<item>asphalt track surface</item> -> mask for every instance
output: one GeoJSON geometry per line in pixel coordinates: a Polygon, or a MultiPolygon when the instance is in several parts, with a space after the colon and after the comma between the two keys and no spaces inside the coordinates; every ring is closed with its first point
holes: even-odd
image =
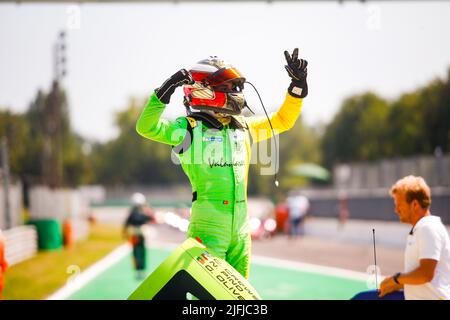
{"type": "MultiPolygon", "coordinates": [[[[350,220],[344,225],[339,225],[335,219],[309,218],[305,224],[305,236],[293,240],[282,233],[267,239],[253,240],[250,276],[250,282],[264,299],[348,299],[358,292],[374,287],[374,276],[373,271],[374,257],[372,233],[374,227],[377,231],[377,262],[381,273],[378,277],[378,284],[381,277],[393,274],[403,269],[404,240],[410,228],[400,223],[377,221],[360,221],[350,220]]],[[[88,277],[88,281],[53,297],[59,299],[126,299],[142,280],[136,278],[132,265],[131,254],[128,247],[114,262],[102,267],[102,271],[88,277]]],[[[149,274],[169,255],[171,251],[186,239],[186,234],[165,224],[153,225],[148,229],[147,240],[147,274],[149,274]]],[[[122,208],[105,207],[94,210],[98,221],[104,223],[121,224],[124,220],[128,209],[122,208]]]]}
{"type": "MultiPolygon", "coordinates": [[[[404,247],[410,226],[396,222],[349,220],[344,226],[339,226],[337,219],[314,218],[306,219],[305,228],[305,236],[299,239],[292,240],[283,234],[277,234],[274,238],[252,241],[252,254],[274,258],[346,269],[366,273],[369,266],[374,264],[372,229],[376,229],[376,250],[378,266],[382,275],[390,275],[403,269],[404,247]]],[[[105,223],[120,224],[125,220],[128,208],[102,207],[104,208],[96,208],[94,213],[99,221],[105,223]]],[[[185,240],[186,234],[163,224],[159,228],[155,239],[159,241],[180,244],[185,240]]]]}
{"type": "MultiPolygon", "coordinates": [[[[252,241],[252,255],[287,260],[294,262],[313,264],[323,266],[340,268],[365,273],[370,266],[374,264],[373,243],[359,243],[355,241],[337,238],[337,237],[322,238],[315,236],[306,236],[295,239],[290,239],[287,235],[279,234],[269,239],[255,240],[252,241]]],[[[384,245],[377,245],[376,250],[378,267],[383,275],[389,275],[403,269],[403,258],[404,252],[403,247],[390,246],[384,245]]],[[[157,241],[167,242],[177,244],[181,243],[185,240],[186,234],[172,228],[164,225],[159,227],[152,236],[157,241]]],[[[369,227],[367,231],[372,231],[369,227]]]]}
{"type": "MultiPolygon", "coordinates": [[[[308,236],[297,239],[291,239],[284,235],[278,235],[273,238],[253,241],[252,250],[252,259],[250,275],[250,282],[264,299],[309,299],[313,300],[334,299],[349,299],[358,292],[368,289],[374,282],[373,274],[366,271],[373,262],[373,246],[369,244],[357,244],[335,239],[321,239],[316,237],[308,236]]],[[[128,252],[119,259],[82,286],[63,298],[66,299],[126,299],[131,292],[140,284],[141,280],[137,279],[132,266],[131,254],[128,252]]],[[[148,262],[147,274],[151,273],[170,253],[177,246],[185,240],[186,234],[166,225],[151,226],[148,238],[147,262],[148,262]]],[[[383,275],[388,275],[402,269],[403,257],[403,249],[383,246],[377,246],[377,260],[383,275]]]]}
{"type": "MultiPolygon", "coordinates": [[[[286,300],[341,300],[349,299],[356,293],[367,289],[365,281],[315,272],[307,272],[291,267],[276,266],[269,263],[252,263],[251,270],[250,282],[263,299],[277,300],[281,299],[286,300]]],[[[128,295],[139,285],[140,281],[136,278],[131,265],[131,255],[127,254],[74,293],[66,298],[73,300],[120,300],[127,299],[128,295]]],[[[147,275],[149,274],[170,254],[170,250],[151,248],[147,251],[148,263],[147,275]]]]}

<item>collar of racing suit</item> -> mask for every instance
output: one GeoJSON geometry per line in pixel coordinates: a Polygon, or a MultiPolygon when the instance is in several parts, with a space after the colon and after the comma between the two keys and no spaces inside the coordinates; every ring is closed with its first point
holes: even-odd
{"type": "MultiPolygon", "coordinates": [[[[220,121],[220,120],[206,112],[197,112],[189,114],[191,115],[188,116],[195,119],[195,120],[199,120],[203,121],[208,128],[216,128],[214,129],[222,130],[225,124],[220,121]]],[[[229,127],[235,129],[245,129],[247,128],[243,125],[241,121],[232,116],[230,116],[229,127]]]]}
{"type": "MultiPolygon", "coordinates": [[[[177,145],[178,146],[173,146],[173,151],[179,155],[185,152],[190,148],[192,140],[193,133],[192,131],[196,124],[195,122],[199,120],[203,124],[210,129],[214,128],[218,130],[222,130],[225,126],[213,116],[207,113],[203,112],[190,112],[186,118],[188,121],[188,125],[187,129],[189,133],[185,137],[182,142],[177,145]]],[[[246,122],[244,117],[234,118],[236,117],[231,116],[229,127],[233,129],[245,130],[249,133],[250,145],[254,144],[253,143],[253,139],[250,133],[249,128],[246,122]]]]}

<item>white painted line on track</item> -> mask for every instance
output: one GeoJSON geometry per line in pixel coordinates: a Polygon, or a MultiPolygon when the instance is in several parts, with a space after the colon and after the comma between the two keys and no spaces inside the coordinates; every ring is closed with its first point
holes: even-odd
{"type": "MultiPolygon", "coordinates": [[[[302,272],[306,272],[332,276],[361,281],[367,281],[372,275],[368,273],[360,272],[347,269],[300,262],[276,258],[257,255],[251,255],[251,262],[262,265],[287,269],[302,272]]],[[[153,241],[148,245],[151,247],[169,250],[173,250],[180,245],[176,243],[172,242],[153,241]]],[[[379,280],[381,281],[385,278],[379,275],[379,280]]]]}
{"type": "MultiPolygon", "coordinates": [[[[333,267],[319,265],[306,263],[287,260],[263,256],[253,255],[251,257],[251,261],[257,264],[275,267],[288,269],[296,271],[313,273],[332,276],[350,279],[355,280],[366,281],[371,275],[368,273],[359,272],[351,270],[333,267]]],[[[382,280],[385,278],[380,275],[379,279],[382,280]]]]}
{"type": "Polygon", "coordinates": [[[50,300],[62,300],[66,299],[71,295],[80,289],[100,274],[124,257],[131,252],[131,246],[128,244],[123,244],[103,258],[89,267],[84,271],[75,277],[64,286],[50,296],[45,299],[50,300]]]}
{"type": "MultiPolygon", "coordinates": [[[[128,244],[123,244],[105,257],[89,267],[64,286],[47,298],[47,300],[64,300],[87,284],[100,274],[131,252],[131,246],[128,244]]],[[[366,281],[371,275],[367,273],[359,272],[351,270],[338,268],[306,263],[287,260],[264,256],[252,255],[251,262],[256,264],[292,270],[300,272],[306,272],[331,276],[362,281],[366,281]]],[[[172,251],[180,245],[179,243],[154,241],[147,244],[147,248],[154,248],[172,251]]],[[[382,281],[385,277],[380,276],[378,280],[382,281]]]]}

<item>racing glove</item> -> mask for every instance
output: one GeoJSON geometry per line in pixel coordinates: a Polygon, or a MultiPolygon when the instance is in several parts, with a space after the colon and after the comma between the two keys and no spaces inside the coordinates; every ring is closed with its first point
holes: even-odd
{"type": "Polygon", "coordinates": [[[162,103],[167,104],[170,102],[170,97],[174,92],[176,88],[185,84],[194,84],[195,82],[193,79],[191,74],[185,69],[181,69],[164,82],[159,88],[155,89],[155,93],[158,98],[162,103]]]}
{"type": "Polygon", "coordinates": [[[288,51],[284,51],[285,57],[288,64],[284,66],[292,80],[290,85],[287,91],[293,96],[299,98],[303,98],[307,96],[308,92],[308,88],[306,79],[307,77],[307,67],[308,63],[306,60],[298,58],[298,48],[295,48],[291,56],[288,51]]]}

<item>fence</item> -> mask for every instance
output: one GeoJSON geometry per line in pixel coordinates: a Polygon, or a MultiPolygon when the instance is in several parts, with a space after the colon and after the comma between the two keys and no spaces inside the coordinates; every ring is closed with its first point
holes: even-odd
{"type": "Polygon", "coordinates": [[[431,187],[436,187],[441,186],[446,187],[450,187],[450,155],[438,155],[436,156],[418,156],[407,158],[389,159],[385,159],[374,162],[362,162],[336,165],[333,171],[334,184],[336,188],[366,189],[385,188],[389,187],[399,179],[410,174],[423,177],[431,187]]]}
{"type": "MultiPolygon", "coordinates": [[[[311,216],[324,217],[333,217],[338,218],[340,209],[339,204],[343,199],[346,199],[350,219],[398,221],[398,217],[395,213],[393,200],[389,194],[389,188],[379,188],[377,189],[349,189],[344,191],[336,189],[316,190],[300,190],[300,192],[308,197],[311,203],[310,212],[311,216]]],[[[431,188],[432,200],[431,213],[441,217],[444,224],[450,224],[450,188],[440,187],[431,188]]]]}
{"type": "Polygon", "coordinates": [[[13,265],[23,261],[32,257],[36,254],[38,249],[37,242],[37,234],[36,229],[32,226],[19,226],[3,231],[3,234],[5,238],[5,247],[6,259],[9,265],[13,265]]]}
{"type": "Polygon", "coordinates": [[[8,227],[13,227],[21,225],[23,223],[22,212],[22,198],[21,185],[19,184],[9,185],[9,219],[11,225],[7,226],[8,217],[6,216],[5,207],[5,193],[0,178],[0,229],[4,230],[8,227]]]}
{"type": "Polygon", "coordinates": [[[87,238],[89,231],[89,227],[87,219],[90,211],[89,202],[80,191],[69,189],[59,189],[53,190],[43,186],[35,186],[30,191],[30,219],[55,219],[62,222],[68,218],[72,224],[74,240],[79,240],[87,238]]]}

